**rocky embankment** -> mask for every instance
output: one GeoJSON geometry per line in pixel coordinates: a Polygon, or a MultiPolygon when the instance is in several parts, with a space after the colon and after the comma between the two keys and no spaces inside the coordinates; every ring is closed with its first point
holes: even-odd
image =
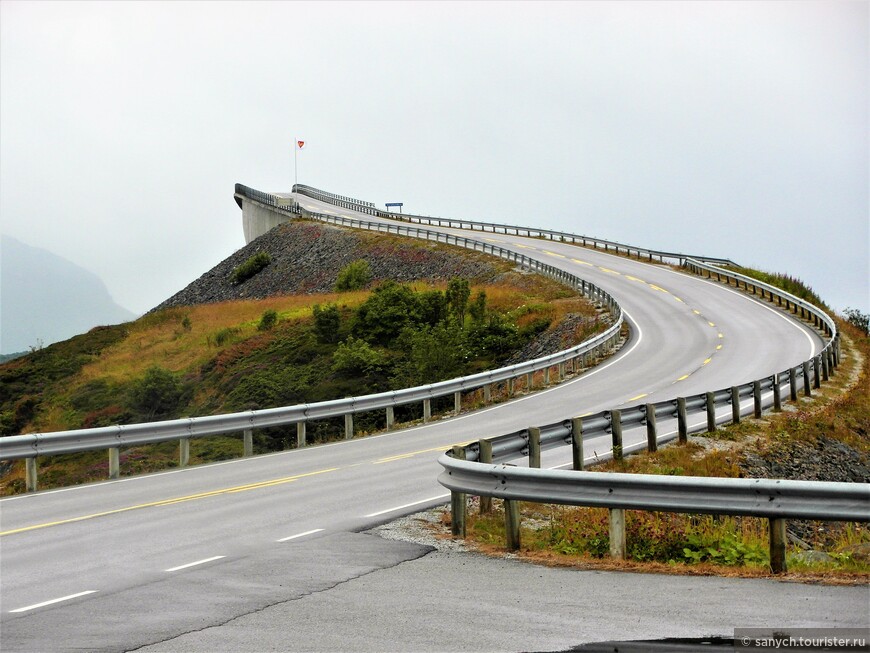
{"type": "Polygon", "coordinates": [[[423,280],[444,281],[457,277],[479,282],[496,280],[505,270],[505,266],[485,255],[438,244],[400,238],[377,233],[355,231],[307,221],[294,221],[279,225],[239,250],[182,290],[151,310],[243,299],[261,299],[277,295],[327,293],[332,291],[339,271],[354,260],[367,260],[375,282],[390,279],[400,282],[423,280]],[[234,283],[233,272],[239,265],[260,252],[268,253],[272,262],[255,276],[240,284],[234,283]]]}

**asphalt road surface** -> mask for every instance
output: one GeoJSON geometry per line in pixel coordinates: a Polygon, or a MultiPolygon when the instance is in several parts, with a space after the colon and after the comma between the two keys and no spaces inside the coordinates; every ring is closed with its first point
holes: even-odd
{"type": "MultiPolygon", "coordinates": [[[[448,493],[437,483],[437,456],[451,445],[618,406],[655,401],[735,385],[790,367],[821,349],[819,336],[778,310],[734,290],[669,269],[562,244],[478,232],[472,236],[494,241],[575,272],[612,293],[627,312],[633,333],[620,352],[600,366],[568,382],[473,413],[391,433],[270,455],[0,500],[0,647],[4,651],[102,651],[155,650],[216,651],[552,650],[629,633],[634,638],[689,632],[707,636],[766,620],[775,625],[867,625],[867,588],[832,588],[764,581],[666,577],[553,570],[464,554],[434,553],[423,545],[387,540],[362,532],[378,524],[445,501],[448,493]]],[[[544,466],[565,464],[569,452],[545,453],[544,466]]],[[[608,450],[609,442],[586,442],[587,457],[608,450]]],[[[626,446],[646,435],[626,435],[626,446]]],[[[311,208],[326,206],[303,198],[311,208]]]]}

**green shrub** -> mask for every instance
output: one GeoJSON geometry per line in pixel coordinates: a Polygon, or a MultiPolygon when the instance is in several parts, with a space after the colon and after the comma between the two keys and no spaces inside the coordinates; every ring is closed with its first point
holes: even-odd
{"type": "Polygon", "coordinates": [[[368,374],[378,371],[384,364],[384,356],[369,345],[366,341],[349,336],[345,342],[339,344],[333,355],[333,371],[349,374],[368,374]]]}
{"type": "Polygon", "coordinates": [[[331,304],[322,309],[319,304],[313,307],[314,330],[318,343],[336,343],[339,339],[339,331],[341,320],[340,312],[337,306],[331,304]]]}
{"type": "Polygon", "coordinates": [[[128,392],[128,399],[129,407],[139,415],[148,421],[155,419],[171,417],[180,406],[185,390],[180,380],[170,372],[157,366],[153,366],[147,370],[144,376],[132,384],[128,392]]]}
{"type": "Polygon", "coordinates": [[[272,309],[267,309],[262,315],[257,327],[258,331],[264,331],[271,330],[275,325],[277,323],[278,315],[276,311],[272,309]]]}
{"type": "Polygon", "coordinates": [[[240,284],[254,276],[271,263],[271,256],[266,252],[259,252],[249,258],[232,272],[232,279],[235,284],[240,284]]]}
{"type": "Polygon", "coordinates": [[[219,346],[221,346],[228,342],[231,338],[240,332],[240,329],[236,327],[226,327],[216,332],[215,337],[215,343],[219,346]]]}
{"type": "Polygon", "coordinates": [[[352,262],[339,272],[335,285],[335,290],[339,292],[351,291],[363,289],[371,282],[372,275],[368,261],[360,259],[352,262]]]}
{"type": "Polygon", "coordinates": [[[847,307],[844,312],[846,318],[852,325],[856,327],[866,335],[870,335],[870,314],[861,312],[859,309],[853,309],[847,307]]]}
{"type": "Polygon", "coordinates": [[[391,344],[406,327],[419,324],[422,320],[422,312],[417,296],[410,287],[388,280],[377,287],[372,294],[358,309],[356,322],[354,326],[354,334],[371,343],[386,345],[391,344]]]}

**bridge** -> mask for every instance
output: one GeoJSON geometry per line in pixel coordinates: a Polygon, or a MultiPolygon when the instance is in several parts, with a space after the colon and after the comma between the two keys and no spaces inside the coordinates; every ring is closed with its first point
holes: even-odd
{"type": "MultiPolygon", "coordinates": [[[[674,579],[609,579],[610,589],[541,570],[542,586],[523,570],[516,581],[499,576],[487,587],[481,579],[502,573],[486,562],[468,563],[468,573],[450,573],[451,560],[427,555],[426,547],[372,537],[364,531],[397,517],[446,502],[450,494],[437,482],[439,456],[452,446],[581,415],[693,395],[742,384],[815,357],[828,345],[823,331],[759,297],[649,261],[726,261],[529,228],[385,213],[368,203],[305,187],[295,188],[296,205],[236,186],[248,240],[277,222],[302,214],[396,226],[396,221],[502,248],[588,281],[619,304],[631,336],[606,363],[538,392],[471,413],[362,439],[54,491],[38,492],[2,500],[0,644],[3,650],[386,650],[517,650],[559,646],[613,636],[617,627],[628,636],[725,633],[735,626],[795,625],[866,626],[867,588],[784,587],[722,579],[698,586],[674,579]],[[675,606],[680,605],[679,617],[660,617],[675,606]],[[670,609],[652,604],[653,597],[671,602],[670,609]],[[619,615],[629,600],[630,621],[619,615]],[[457,616],[476,627],[458,627],[457,616]],[[459,585],[441,584],[441,574],[459,585]]],[[[583,441],[588,462],[611,450],[611,436],[603,434],[583,441]]],[[[571,452],[555,449],[543,454],[542,467],[571,466],[571,452]]],[[[643,438],[624,441],[625,448],[646,442],[643,438]]]]}

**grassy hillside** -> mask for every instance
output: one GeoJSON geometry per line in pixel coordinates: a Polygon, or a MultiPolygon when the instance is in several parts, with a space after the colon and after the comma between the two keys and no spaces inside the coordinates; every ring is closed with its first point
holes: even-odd
{"type": "MultiPolygon", "coordinates": [[[[559,329],[558,348],[569,347],[603,328],[597,311],[585,300],[554,282],[514,270],[509,264],[488,260],[475,281],[422,279],[408,284],[372,280],[368,262],[396,254],[383,240],[374,252],[356,262],[368,276],[346,291],[204,303],[160,309],[128,324],[100,328],[0,365],[0,434],[46,432],[258,409],[360,395],[437,381],[498,366],[523,347],[559,329]]],[[[105,451],[40,459],[40,488],[106,478],[105,451]]],[[[122,451],[122,474],[150,471],[177,464],[177,445],[167,443],[122,451]]],[[[240,455],[239,439],[228,437],[193,441],[191,453],[192,464],[240,455]]],[[[255,433],[255,451],[262,452],[295,446],[295,428],[274,428],[255,433]]],[[[23,490],[22,464],[0,468],[3,495],[23,490]]],[[[324,441],[342,434],[341,424],[326,422],[309,424],[308,442],[324,441]]],[[[357,430],[367,433],[385,427],[383,414],[357,415],[357,430]]],[[[433,276],[443,275],[444,257],[464,257],[464,252],[447,252],[440,246],[433,276]]],[[[420,406],[396,409],[397,421],[417,420],[420,406]]],[[[433,247],[422,243],[419,259],[432,254],[433,247]]],[[[245,262],[236,256],[235,266],[224,266],[231,275],[245,262]]],[[[405,259],[413,256],[410,245],[401,243],[405,259]]],[[[333,286],[343,271],[332,270],[333,286]]]]}

